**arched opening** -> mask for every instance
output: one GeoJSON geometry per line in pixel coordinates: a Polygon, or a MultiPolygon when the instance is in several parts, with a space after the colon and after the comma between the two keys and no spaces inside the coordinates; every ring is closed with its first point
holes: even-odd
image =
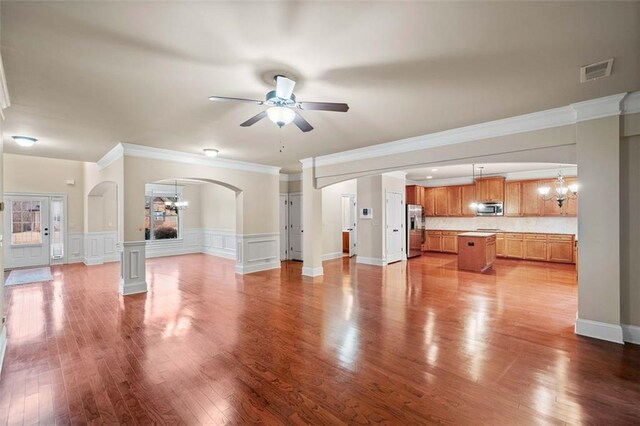
{"type": "Polygon", "coordinates": [[[86,211],[86,222],[87,230],[84,245],[84,264],[93,265],[109,262],[119,261],[118,245],[121,222],[119,214],[118,185],[112,181],[103,181],[94,186],[87,194],[86,211]]]}

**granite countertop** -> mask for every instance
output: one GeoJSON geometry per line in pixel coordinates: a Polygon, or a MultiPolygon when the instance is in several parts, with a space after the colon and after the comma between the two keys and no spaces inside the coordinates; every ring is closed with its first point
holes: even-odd
{"type": "Polygon", "coordinates": [[[490,232],[476,232],[473,231],[469,232],[465,232],[457,235],[459,236],[472,237],[487,237],[494,236],[497,234],[490,232]]]}

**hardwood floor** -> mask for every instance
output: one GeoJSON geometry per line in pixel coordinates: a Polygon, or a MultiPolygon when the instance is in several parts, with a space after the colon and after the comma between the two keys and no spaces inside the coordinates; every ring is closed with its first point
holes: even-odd
{"type": "Polygon", "coordinates": [[[457,271],[455,255],[433,254],[383,268],[356,264],[347,258],[325,262],[325,278],[301,278],[301,263],[285,262],[282,270],[242,276],[234,274],[234,262],[205,255],[191,255],[147,260],[148,294],[123,297],[117,295],[118,265],[54,267],[54,283],[14,286],[6,289],[9,343],[0,383],[0,420],[7,424],[125,423],[130,424],[258,423],[277,424],[393,423],[398,424],[450,423],[478,424],[583,423],[616,424],[637,423],[640,412],[640,346],[617,345],[575,336],[576,286],[573,266],[497,259],[492,275],[457,271]]]}

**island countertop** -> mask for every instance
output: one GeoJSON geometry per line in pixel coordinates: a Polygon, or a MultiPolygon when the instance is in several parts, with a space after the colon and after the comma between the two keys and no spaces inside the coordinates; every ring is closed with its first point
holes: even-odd
{"type": "Polygon", "coordinates": [[[458,236],[469,237],[486,237],[495,236],[496,234],[497,233],[489,232],[479,232],[469,231],[471,232],[466,232],[458,234],[458,236]]]}

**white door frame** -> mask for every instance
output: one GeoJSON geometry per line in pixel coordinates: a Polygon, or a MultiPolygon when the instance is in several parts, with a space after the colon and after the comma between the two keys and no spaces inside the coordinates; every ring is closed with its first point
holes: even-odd
{"type": "Polygon", "coordinates": [[[282,201],[284,198],[284,211],[285,219],[284,217],[285,225],[283,230],[281,223],[280,226],[280,232],[281,236],[280,241],[282,246],[284,243],[284,251],[285,257],[282,256],[283,247],[280,248],[280,261],[289,260],[290,256],[289,252],[289,193],[280,193],[279,196],[280,208],[282,208],[282,201]]]}
{"type": "MultiPolygon", "coordinates": [[[[64,253],[62,259],[62,263],[67,264],[68,262],[69,247],[68,240],[68,210],[67,193],[55,193],[33,192],[5,192],[3,197],[20,196],[46,197],[50,198],[63,198],[63,216],[64,214],[63,228],[64,238],[63,236],[64,246],[64,253]]],[[[8,210],[7,204],[5,202],[5,215],[7,214],[8,210]]],[[[61,262],[52,262],[50,258],[50,264],[55,264],[61,262]]],[[[4,236],[9,235],[5,229],[4,236]]],[[[9,241],[4,241],[5,244],[10,243],[9,241]]],[[[48,214],[51,215],[51,210],[48,214]]],[[[3,222],[2,226],[4,226],[3,222]]]]}
{"type": "MultiPolygon", "coordinates": [[[[341,202],[343,197],[348,197],[353,204],[350,204],[350,216],[353,220],[353,224],[349,227],[353,230],[349,232],[349,251],[348,256],[351,257],[357,255],[357,199],[356,194],[349,193],[341,194],[341,202]],[[351,213],[354,215],[351,217],[351,213]]],[[[342,208],[342,202],[341,205],[342,208]]]]}
{"type": "Polygon", "coordinates": [[[395,191],[385,190],[385,222],[384,227],[385,231],[385,257],[386,263],[391,263],[403,260],[406,260],[405,245],[405,228],[404,224],[405,198],[403,193],[399,191],[395,191]],[[397,231],[401,240],[400,243],[400,252],[393,254],[400,254],[400,258],[395,258],[389,259],[389,241],[388,234],[389,224],[388,226],[389,219],[388,210],[389,212],[388,199],[389,194],[399,194],[401,203],[400,208],[400,227],[397,231]]]}
{"type": "Polygon", "coordinates": [[[300,220],[301,234],[300,236],[301,240],[301,244],[300,251],[301,255],[299,260],[301,261],[303,257],[303,241],[304,236],[303,231],[303,213],[302,196],[303,196],[302,192],[288,192],[289,209],[288,216],[289,225],[288,240],[289,238],[288,245],[289,243],[288,259],[292,261],[293,257],[291,247],[291,207],[292,205],[291,200],[291,196],[300,196],[300,220]]]}

